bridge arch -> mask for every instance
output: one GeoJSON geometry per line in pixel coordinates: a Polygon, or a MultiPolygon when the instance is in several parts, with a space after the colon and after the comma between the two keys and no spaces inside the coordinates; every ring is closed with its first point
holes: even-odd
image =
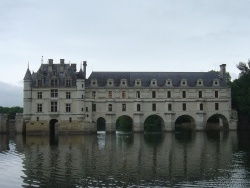
{"type": "Polygon", "coordinates": [[[195,130],[196,125],[195,124],[195,120],[192,116],[188,115],[182,115],[178,117],[175,121],[175,130],[179,131],[188,130],[195,130]]]}
{"type": "Polygon", "coordinates": [[[228,120],[224,115],[220,114],[214,114],[210,116],[207,120],[205,128],[207,130],[228,130],[229,128],[229,124],[228,120]]]}
{"type": "Polygon", "coordinates": [[[120,131],[129,132],[133,131],[133,120],[130,116],[126,115],[121,115],[123,116],[119,116],[116,121],[116,131],[120,131]]]}
{"type": "Polygon", "coordinates": [[[97,131],[106,131],[106,122],[105,118],[101,117],[99,117],[96,122],[97,131]]]}
{"type": "Polygon", "coordinates": [[[164,129],[164,122],[163,118],[158,115],[150,115],[145,119],[144,124],[144,132],[162,132],[164,129]]]}

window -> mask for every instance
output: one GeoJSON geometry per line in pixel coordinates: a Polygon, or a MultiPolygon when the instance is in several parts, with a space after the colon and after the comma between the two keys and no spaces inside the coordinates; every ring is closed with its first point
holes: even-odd
{"type": "Polygon", "coordinates": [[[167,98],[171,98],[171,91],[167,91],[167,98]]]}
{"type": "Polygon", "coordinates": [[[51,92],[51,97],[53,98],[58,97],[58,90],[56,89],[52,89],[51,92]]]}
{"type": "Polygon", "coordinates": [[[71,112],[71,104],[66,104],[66,112],[71,112]]]}
{"type": "Polygon", "coordinates": [[[86,107],[86,112],[88,112],[88,107],[86,107]]]}
{"type": "Polygon", "coordinates": [[[71,97],[71,92],[66,92],[66,99],[70,99],[71,97]]]}
{"type": "Polygon", "coordinates": [[[66,79],[65,84],[66,87],[70,87],[71,85],[71,80],[70,79],[66,79]]]}
{"type": "Polygon", "coordinates": [[[58,86],[58,79],[51,79],[51,86],[58,86]]]}
{"type": "Polygon", "coordinates": [[[215,91],[215,98],[218,98],[218,91],[215,91]]]}
{"type": "Polygon", "coordinates": [[[186,111],[186,103],[183,103],[182,105],[183,111],[186,111]]]}
{"type": "Polygon", "coordinates": [[[82,95],[82,98],[84,98],[84,95],[82,95]]]}
{"type": "Polygon", "coordinates": [[[156,92],[154,91],[152,91],[152,98],[156,98],[156,92]]]}
{"type": "Polygon", "coordinates": [[[202,98],[202,91],[199,91],[199,98],[202,98]]]}
{"type": "Polygon", "coordinates": [[[122,91],[122,98],[126,98],[126,92],[124,91],[122,91]]]}
{"type": "Polygon", "coordinates": [[[126,111],[126,104],[122,104],[122,111],[126,111]]]}
{"type": "Polygon", "coordinates": [[[94,90],[92,93],[92,98],[96,98],[96,92],[94,90]]]}
{"type": "Polygon", "coordinates": [[[37,94],[37,98],[40,99],[42,99],[42,92],[38,92],[37,94]]]}
{"type": "Polygon", "coordinates": [[[186,98],[186,91],[182,91],[182,98],[186,98]]]}
{"type": "Polygon", "coordinates": [[[51,112],[57,112],[57,102],[51,102],[51,112]]]}
{"type": "Polygon", "coordinates": [[[37,104],[37,112],[42,112],[42,104],[37,104]]]}
{"type": "Polygon", "coordinates": [[[140,91],[136,91],[136,98],[140,98],[140,91]]]}
{"type": "Polygon", "coordinates": [[[203,111],[203,105],[204,104],[200,103],[200,110],[203,111]]]}
{"type": "Polygon", "coordinates": [[[137,104],[137,111],[140,111],[141,109],[141,108],[140,104],[137,104]]]}
{"type": "Polygon", "coordinates": [[[168,104],[168,111],[172,111],[172,104],[168,104]]]}
{"type": "Polygon", "coordinates": [[[109,91],[108,94],[108,98],[112,98],[112,91],[109,91]]]}
{"type": "Polygon", "coordinates": [[[39,117],[37,117],[37,121],[39,121],[39,117]]]}
{"type": "Polygon", "coordinates": [[[156,111],[156,104],[154,102],[152,105],[152,111],[156,111]]]}
{"type": "Polygon", "coordinates": [[[215,103],[215,110],[219,110],[219,103],[215,103]]]}
{"type": "Polygon", "coordinates": [[[108,107],[108,111],[112,111],[112,104],[109,104],[108,107]]]}
{"type": "Polygon", "coordinates": [[[96,104],[92,104],[92,111],[95,112],[96,110],[96,104]]]}
{"type": "Polygon", "coordinates": [[[69,122],[72,122],[72,118],[70,116],[69,118],[69,122]]]}
{"type": "Polygon", "coordinates": [[[84,84],[82,84],[82,88],[84,88],[84,84]]]}

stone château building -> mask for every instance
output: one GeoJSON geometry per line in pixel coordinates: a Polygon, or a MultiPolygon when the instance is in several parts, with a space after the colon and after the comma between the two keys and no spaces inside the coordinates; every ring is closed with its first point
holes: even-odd
{"type": "Polygon", "coordinates": [[[219,129],[237,130],[237,117],[231,108],[231,91],[226,82],[226,64],[220,65],[220,74],[213,72],[92,72],[88,78],[86,78],[86,61],[83,62],[83,67],[78,72],[76,64],[66,64],[64,59],[60,59],[60,64],[54,64],[52,59],[48,59],[48,64],[42,64],[37,72],[31,73],[28,67],[24,80],[24,110],[23,114],[24,122],[24,126],[26,133],[53,133],[59,131],[59,133],[77,133],[96,132],[99,124],[104,125],[106,131],[111,132],[116,131],[116,126],[120,117],[127,117],[130,121],[132,125],[132,130],[136,132],[143,132],[146,124],[153,124],[151,120],[147,123],[149,117],[159,119],[160,121],[160,129],[163,131],[174,131],[179,125],[186,126],[195,130],[205,130],[215,123],[219,129]]]}

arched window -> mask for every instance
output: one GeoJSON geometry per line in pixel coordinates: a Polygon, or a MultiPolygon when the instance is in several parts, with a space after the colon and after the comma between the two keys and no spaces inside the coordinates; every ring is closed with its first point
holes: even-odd
{"type": "Polygon", "coordinates": [[[137,111],[140,111],[141,109],[141,108],[140,104],[137,104],[137,111]]]}
{"type": "Polygon", "coordinates": [[[109,104],[108,107],[108,111],[112,111],[112,104],[109,104]]]}

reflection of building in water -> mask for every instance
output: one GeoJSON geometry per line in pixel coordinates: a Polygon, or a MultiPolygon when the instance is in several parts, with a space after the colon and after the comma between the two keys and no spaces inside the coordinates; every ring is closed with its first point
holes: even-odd
{"type": "Polygon", "coordinates": [[[96,132],[98,128],[111,132],[115,131],[117,127],[124,125],[131,126],[133,131],[155,130],[155,127],[162,131],[171,131],[179,127],[189,128],[197,130],[203,130],[208,128],[227,129],[236,130],[237,116],[232,114],[231,105],[231,93],[229,88],[226,83],[226,65],[222,63],[220,73],[212,72],[92,72],[88,79],[86,76],[86,69],[87,63],[83,62],[83,70],[77,71],[76,64],[66,64],[62,58],[59,64],[54,64],[52,59],[49,59],[48,64],[42,64],[38,70],[32,74],[28,68],[24,80],[24,115],[26,133],[34,133],[49,132],[53,134],[73,132],[77,133],[88,132],[96,132]],[[131,122],[127,125],[125,122],[131,122]]]}
{"type": "Polygon", "coordinates": [[[25,157],[23,163],[25,169],[24,171],[27,177],[23,178],[25,183],[34,182],[41,182],[41,184],[58,184],[58,182],[75,182],[76,185],[81,180],[85,180],[89,178],[96,181],[95,183],[100,183],[102,180],[104,184],[112,178],[118,182],[137,182],[141,180],[149,180],[155,179],[167,182],[182,181],[189,181],[210,180],[216,177],[226,177],[230,176],[229,171],[232,167],[232,158],[230,157],[237,144],[237,136],[235,132],[224,133],[220,133],[211,135],[204,133],[194,133],[190,135],[167,134],[155,137],[146,136],[142,134],[128,135],[105,135],[105,145],[98,141],[97,137],[89,135],[83,136],[64,136],[60,137],[59,146],[50,146],[47,137],[37,137],[27,136],[24,152],[25,157]]]}

